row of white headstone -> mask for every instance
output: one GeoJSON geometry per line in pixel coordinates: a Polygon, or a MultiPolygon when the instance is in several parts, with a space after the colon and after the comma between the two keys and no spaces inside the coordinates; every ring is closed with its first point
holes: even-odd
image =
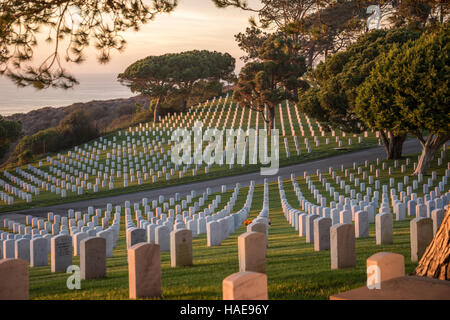
{"type": "MultiPolygon", "coordinates": [[[[141,202],[147,217],[146,221],[142,216],[140,203],[134,203],[134,212],[139,229],[133,222],[130,201],[125,201],[125,221],[127,229],[127,242],[128,246],[141,242],[159,243],[164,251],[169,250],[170,231],[187,228],[195,235],[206,232],[206,223],[210,221],[227,222],[233,221],[236,225],[227,229],[227,236],[238,228],[250,209],[253,192],[253,181],[244,208],[237,213],[230,215],[238,196],[240,185],[237,184],[232,195],[226,206],[215,214],[221,200],[220,194],[201,212],[195,214],[196,210],[200,210],[199,202],[202,206],[212,192],[208,187],[194,207],[189,207],[189,211],[184,211],[182,216],[178,213],[188,205],[196,197],[196,193],[193,189],[183,200],[178,193],[169,199],[169,203],[164,202],[164,196],[159,196],[157,200],[150,201],[156,213],[155,218],[150,210],[148,198],[143,198],[141,202]],[[181,201],[182,205],[175,205],[176,213],[176,225],[172,224],[175,212],[173,209],[169,209],[169,205],[173,206],[175,201],[181,201]],[[157,207],[158,203],[163,204],[163,208],[157,207]],[[169,217],[163,212],[169,212],[169,217]],[[238,216],[239,222],[235,221],[238,216]]],[[[80,255],[80,243],[88,237],[93,236],[105,238],[106,244],[106,257],[111,257],[119,235],[121,207],[116,205],[113,224],[109,225],[113,205],[108,203],[103,217],[101,209],[96,209],[94,214],[94,207],[88,207],[87,213],[83,214],[70,209],[66,218],[49,212],[46,219],[29,216],[26,217],[26,225],[18,223],[8,219],[4,220],[4,226],[16,234],[11,234],[3,231],[0,237],[2,242],[0,247],[4,248],[5,258],[13,257],[19,253],[10,251],[20,239],[21,245],[42,237],[48,240],[48,245],[56,235],[70,235],[72,240],[72,247],[74,255],[80,255]],[[100,219],[103,226],[99,226],[100,219]]],[[[222,193],[227,192],[224,184],[221,189],[222,193]]],[[[48,255],[50,247],[46,246],[48,255]]]]}
{"type": "MultiPolygon", "coordinates": [[[[58,154],[55,159],[47,157],[49,165],[48,173],[28,165],[28,172],[19,169],[15,172],[34,184],[27,183],[21,188],[34,189],[34,195],[38,197],[40,188],[65,198],[68,194],[81,195],[86,191],[98,192],[101,188],[110,190],[114,188],[114,174],[119,178],[123,177],[123,187],[127,187],[134,182],[141,184],[150,179],[154,182],[163,177],[167,180],[178,174],[181,179],[190,166],[183,166],[182,171],[177,168],[170,170],[170,151],[164,152],[163,144],[170,136],[171,132],[174,128],[174,120],[183,118],[190,126],[194,120],[203,119],[205,126],[213,126],[211,120],[216,119],[215,114],[223,100],[221,114],[227,109],[227,120],[232,109],[234,110],[232,126],[233,128],[238,108],[225,108],[229,97],[221,97],[213,108],[216,99],[204,103],[205,107],[210,106],[207,113],[214,109],[211,119],[203,118],[203,111],[198,108],[190,108],[188,114],[165,117],[160,124],[141,124],[124,132],[127,142],[125,148],[125,141],[116,145],[117,138],[122,137],[122,131],[108,139],[102,137],[97,141],[93,142],[94,147],[86,144],[82,147],[76,147],[65,155],[58,154]],[[130,160],[134,160],[135,167],[129,169],[130,179],[128,179],[126,156],[130,160]],[[105,167],[100,161],[100,155],[106,151],[105,167]],[[140,138],[136,141],[133,137],[136,131],[140,138]],[[138,148],[144,148],[137,157],[138,148]],[[156,157],[150,158],[155,150],[156,157]],[[45,181],[39,179],[35,175],[42,177],[45,181]],[[110,163],[111,152],[113,162],[110,163]],[[112,144],[112,150],[108,151],[112,144]],[[124,164],[123,169],[120,164],[124,164]],[[78,169],[83,169],[80,173],[78,169]],[[123,156],[122,160],[119,155],[123,156]]],[[[10,196],[3,196],[5,203],[13,205],[14,199],[10,196]]],[[[33,191],[29,190],[29,194],[22,196],[22,199],[31,202],[33,191]]],[[[239,127],[241,127],[244,113],[242,113],[239,127]]],[[[308,117],[307,122],[312,131],[312,126],[308,117]]],[[[300,152],[297,140],[296,146],[298,155],[300,152]]],[[[191,172],[196,176],[198,167],[191,172]]],[[[205,169],[205,173],[209,173],[209,166],[205,169]]],[[[223,123],[223,128],[227,127],[227,123],[223,123]]],[[[285,145],[288,154],[287,139],[285,145]]],[[[251,117],[250,110],[249,121],[251,117]]],[[[296,111],[298,117],[298,109],[296,111]]]]}
{"type": "MultiPolygon", "coordinates": [[[[279,182],[280,198],[285,216],[298,232],[300,236],[306,236],[306,242],[312,242],[314,238],[314,227],[313,223],[314,219],[323,218],[330,219],[330,226],[340,224],[351,223],[355,220],[356,233],[356,237],[364,237],[368,236],[368,229],[369,223],[377,222],[376,226],[377,232],[377,244],[388,243],[392,240],[391,209],[388,202],[389,198],[387,193],[383,193],[382,201],[379,210],[379,214],[375,215],[378,207],[378,193],[375,194],[371,202],[352,199],[343,196],[339,196],[339,203],[332,201],[329,206],[326,206],[326,199],[322,197],[310,179],[308,185],[317,202],[321,205],[316,205],[306,200],[299,188],[294,174],[290,174],[293,187],[301,207],[300,210],[293,208],[287,201],[281,178],[279,178],[279,182]]],[[[433,218],[435,222],[435,228],[438,228],[442,220],[445,206],[449,203],[450,195],[450,191],[438,198],[433,191],[421,198],[417,198],[417,194],[411,194],[410,199],[405,196],[400,201],[395,194],[395,189],[391,189],[391,201],[396,220],[399,221],[406,219],[406,208],[408,208],[408,214],[412,216],[433,218]]],[[[365,200],[369,197],[366,195],[365,200]]]]}

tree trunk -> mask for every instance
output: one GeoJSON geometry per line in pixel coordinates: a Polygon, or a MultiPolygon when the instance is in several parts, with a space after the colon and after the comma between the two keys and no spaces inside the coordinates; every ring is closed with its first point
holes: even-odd
{"type": "Polygon", "coordinates": [[[450,280],[450,209],[448,209],[439,229],[431,242],[428,246],[426,250],[414,272],[415,275],[422,276],[444,280],[450,280]]]}
{"type": "Polygon", "coordinates": [[[404,141],[406,140],[407,134],[394,135],[389,131],[386,136],[386,134],[384,131],[380,131],[381,139],[385,149],[386,154],[386,158],[389,160],[394,159],[401,159],[402,157],[402,149],[404,141]]]}
{"type": "Polygon", "coordinates": [[[421,142],[423,147],[421,156],[420,157],[418,165],[415,170],[414,175],[425,174],[435,154],[450,138],[450,134],[430,134],[425,141],[421,136],[417,136],[421,142]]]}
{"type": "Polygon", "coordinates": [[[269,107],[267,108],[268,112],[268,135],[271,136],[272,130],[273,128],[274,130],[275,120],[275,107],[269,107]]]}
{"type": "Polygon", "coordinates": [[[158,96],[154,109],[154,123],[158,123],[159,122],[160,106],[160,100],[161,100],[158,96]]]}

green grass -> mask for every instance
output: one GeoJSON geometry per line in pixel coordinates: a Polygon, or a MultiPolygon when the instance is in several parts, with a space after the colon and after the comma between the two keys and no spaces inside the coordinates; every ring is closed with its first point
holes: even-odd
{"type": "MultiPolygon", "coordinates": [[[[269,186],[271,227],[269,231],[269,247],[267,251],[267,270],[269,299],[328,299],[329,295],[366,285],[366,259],[377,252],[386,251],[402,254],[405,258],[405,270],[407,274],[413,271],[418,263],[411,262],[410,255],[409,225],[411,216],[404,221],[394,221],[394,243],[389,245],[376,245],[374,224],[370,225],[369,237],[356,239],[356,267],[337,270],[330,270],[330,251],[315,252],[312,243],[306,243],[304,237],[300,238],[297,231],[286,221],[282,212],[277,184],[272,182],[269,186]]],[[[162,278],[162,299],[222,299],[222,279],[239,270],[238,260],[237,237],[245,231],[246,227],[242,226],[218,247],[206,247],[206,235],[201,235],[193,240],[193,257],[194,265],[189,267],[175,268],[170,267],[170,255],[167,251],[161,254],[162,278]]],[[[107,260],[107,277],[103,279],[81,281],[81,290],[67,290],[66,283],[69,274],[51,274],[49,266],[45,267],[30,268],[30,299],[128,299],[128,279],[124,219],[122,219],[121,232],[113,257],[107,260]]],[[[256,185],[249,218],[255,218],[262,208],[263,185],[256,185]]],[[[287,198],[292,207],[299,207],[290,179],[283,182],[287,198]]],[[[234,212],[243,206],[248,191],[248,187],[240,189],[234,212]]],[[[398,167],[391,176],[384,171],[379,179],[383,183],[393,176],[399,182],[403,175],[398,167]]],[[[303,176],[296,179],[304,195],[312,201],[312,196],[304,182],[303,176]]],[[[444,173],[446,165],[438,167],[435,159],[430,170],[436,170],[439,178],[444,173]]],[[[324,196],[325,188],[317,182],[317,176],[310,175],[316,186],[324,196]]],[[[228,190],[222,197],[222,205],[226,202],[232,190],[228,190]]],[[[79,264],[79,257],[74,257],[73,264],[79,264]]],[[[422,189],[419,185],[418,196],[423,196],[422,189]]],[[[448,151],[444,159],[448,159],[448,151]]]]}
{"type": "MultiPolygon", "coordinates": [[[[337,270],[330,270],[330,251],[315,252],[312,244],[307,244],[288,223],[283,216],[280,206],[277,184],[270,184],[270,214],[272,225],[269,232],[269,247],[267,251],[267,268],[269,299],[328,299],[330,295],[364,285],[366,280],[366,258],[379,251],[389,251],[405,255],[406,272],[412,272],[416,264],[410,261],[409,234],[409,220],[394,223],[394,244],[381,246],[375,245],[375,234],[374,225],[371,225],[369,238],[356,240],[357,264],[356,268],[337,270]]],[[[190,267],[170,268],[170,254],[166,252],[161,254],[162,277],[162,299],[222,299],[221,284],[223,279],[232,273],[238,272],[237,236],[245,231],[245,227],[241,227],[218,247],[207,247],[205,234],[193,240],[193,255],[194,265],[190,267]]],[[[30,268],[30,299],[128,299],[128,279],[124,225],[122,223],[120,236],[113,258],[107,260],[107,277],[103,279],[81,281],[81,290],[67,290],[66,283],[69,274],[52,274],[49,267],[30,268]]],[[[261,208],[262,202],[262,186],[256,186],[251,216],[255,217],[261,208]]],[[[79,264],[79,257],[74,257],[73,264],[79,264]]],[[[237,208],[243,204],[242,200],[236,203],[237,208]]]]}

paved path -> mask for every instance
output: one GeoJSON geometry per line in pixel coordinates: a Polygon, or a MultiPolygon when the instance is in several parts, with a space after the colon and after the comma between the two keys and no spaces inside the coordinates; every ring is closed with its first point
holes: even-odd
{"type": "MultiPolygon", "coordinates": [[[[200,192],[204,192],[207,187],[211,188],[213,192],[219,192],[221,185],[227,185],[227,189],[233,188],[238,181],[242,186],[248,186],[250,181],[254,180],[256,184],[262,184],[266,177],[269,182],[276,181],[279,175],[284,179],[290,178],[290,173],[295,173],[297,177],[302,176],[304,171],[313,174],[318,168],[322,171],[327,171],[329,167],[337,168],[343,165],[346,167],[352,166],[354,161],[360,164],[366,160],[373,161],[378,157],[385,158],[385,152],[383,146],[370,149],[348,153],[327,158],[288,166],[280,168],[278,174],[273,176],[262,176],[257,172],[191,183],[132,193],[108,197],[93,199],[38,208],[24,210],[8,213],[0,214],[1,218],[20,218],[20,215],[29,214],[36,216],[46,217],[48,211],[57,214],[67,214],[67,209],[73,209],[76,211],[86,211],[88,206],[93,206],[96,208],[106,208],[106,204],[110,203],[114,205],[123,205],[126,200],[132,202],[140,202],[142,198],[146,197],[150,200],[155,199],[160,195],[167,197],[171,196],[178,192],[183,196],[193,190],[200,192]]],[[[421,151],[421,146],[417,139],[413,139],[405,142],[403,146],[403,154],[407,154],[416,153],[421,151]]]]}

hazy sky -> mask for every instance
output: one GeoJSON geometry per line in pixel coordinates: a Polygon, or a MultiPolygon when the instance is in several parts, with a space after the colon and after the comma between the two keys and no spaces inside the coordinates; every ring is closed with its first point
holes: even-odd
{"type": "MultiPolygon", "coordinates": [[[[149,55],[158,55],[166,53],[174,53],[188,50],[199,49],[215,50],[221,52],[227,52],[235,57],[237,69],[241,68],[243,64],[239,59],[243,54],[234,39],[234,35],[245,30],[248,25],[248,19],[252,13],[235,8],[218,9],[211,0],[180,0],[178,6],[172,13],[159,15],[152,21],[142,27],[139,32],[129,31],[123,35],[127,41],[126,49],[123,53],[113,52],[111,61],[105,65],[98,64],[95,57],[95,50],[89,48],[86,52],[88,59],[82,65],[67,64],[67,69],[74,74],[89,73],[120,73],[130,64],[149,55]]],[[[49,48],[42,44],[37,51],[35,57],[42,60],[47,53],[49,48]]],[[[259,1],[255,0],[248,3],[258,6],[259,1]]]]}

